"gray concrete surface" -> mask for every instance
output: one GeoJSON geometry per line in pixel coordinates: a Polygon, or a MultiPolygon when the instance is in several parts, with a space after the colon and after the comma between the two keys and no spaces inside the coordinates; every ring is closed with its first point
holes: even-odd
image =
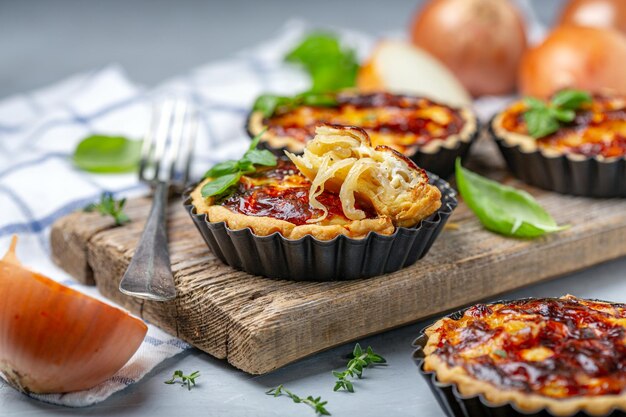
{"type": "MultiPolygon", "coordinates": [[[[341,25],[374,33],[400,29],[406,26],[418,1],[412,0],[289,1],[285,0],[248,1],[234,0],[220,2],[144,0],[81,1],[77,0],[15,1],[0,0],[0,98],[48,84],[73,73],[114,62],[121,64],[133,80],[149,86],[208,61],[226,56],[239,49],[270,36],[281,23],[291,17],[305,18],[315,24],[341,25]]],[[[305,405],[292,403],[288,398],[274,398],[264,395],[266,389],[283,383],[296,393],[320,395],[329,402],[327,407],[333,416],[393,417],[439,417],[443,415],[412,363],[410,343],[424,323],[419,323],[359,341],[365,345],[371,345],[389,360],[389,367],[367,370],[366,377],[355,385],[356,393],[334,393],[331,371],[344,365],[352,344],[335,348],[263,376],[252,377],[196,350],[191,350],[161,364],[139,383],[131,386],[102,403],[86,409],[69,409],[45,404],[30,399],[0,383],[0,416],[61,416],[65,415],[106,416],[218,416],[222,417],[285,416],[314,416],[305,405]],[[202,372],[197,387],[191,391],[162,383],[177,369],[202,372]]],[[[504,295],[508,298],[528,296],[557,296],[565,293],[626,302],[626,259],[621,259],[563,278],[504,295]]],[[[541,20],[550,23],[560,2],[535,0],[541,20]]]]}

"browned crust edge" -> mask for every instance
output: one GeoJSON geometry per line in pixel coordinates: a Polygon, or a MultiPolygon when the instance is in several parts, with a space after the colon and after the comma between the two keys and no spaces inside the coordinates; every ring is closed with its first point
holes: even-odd
{"type": "Polygon", "coordinates": [[[487,382],[479,380],[467,373],[465,369],[459,366],[451,367],[435,353],[440,339],[437,331],[450,318],[444,318],[439,320],[424,331],[428,338],[426,345],[423,350],[425,356],[424,361],[424,370],[428,372],[434,372],[439,382],[454,384],[462,396],[482,396],[496,407],[510,402],[521,410],[527,412],[536,412],[542,409],[547,409],[556,416],[569,416],[581,411],[585,412],[592,416],[604,416],[614,409],[626,410],[626,394],[616,395],[591,396],[565,399],[559,400],[536,394],[530,394],[519,391],[501,389],[487,382]]]}

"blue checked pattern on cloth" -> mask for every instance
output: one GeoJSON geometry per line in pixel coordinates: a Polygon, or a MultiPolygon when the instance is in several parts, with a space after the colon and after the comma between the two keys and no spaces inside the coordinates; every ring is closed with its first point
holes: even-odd
{"type": "MultiPolygon", "coordinates": [[[[283,54],[298,41],[307,28],[305,24],[293,21],[286,24],[275,39],[221,61],[199,68],[149,91],[130,82],[120,67],[110,66],[87,73],[74,76],[50,87],[0,101],[0,253],[7,249],[12,235],[19,234],[18,256],[24,264],[73,288],[104,300],[94,288],[79,284],[51,262],[50,255],[49,232],[54,221],[97,200],[102,192],[109,191],[118,196],[130,197],[148,193],[147,188],[139,183],[135,174],[95,175],[80,171],[72,165],[71,154],[80,140],[93,133],[140,138],[147,129],[152,105],[165,97],[180,97],[188,100],[198,109],[201,123],[192,172],[197,178],[215,162],[239,156],[250,143],[243,125],[254,99],[262,92],[288,94],[305,90],[308,84],[307,77],[295,68],[285,66],[282,61],[283,54]]],[[[74,393],[31,396],[42,401],[73,407],[82,407],[102,401],[123,388],[138,381],[159,363],[189,348],[188,344],[149,324],[148,334],[138,351],[116,375],[93,389],[74,393]]],[[[369,46],[369,38],[345,32],[346,40],[364,52],[369,46]]]]}
{"type": "MultiPolygon", "coordinates": [[[[228,59],[203,66],[149,91],[130,82],[120,67],[111,66],[74,76],[53,86],[0,101],[0,253],[8,248],[11,235],[19,234],[18,256],[24,264],[67,285],[101,299],[95,288],[78,284],[50,261],[49,231],[54,221],[97,200],[103,191],[111,191],[117,196],[131,197],[147,193],[147,188],[139,183],[135,174],[111,175],[94,175],[77,170],[71,163],[71,154],[80,140],[93,133],[140,138],[147,129],[153,104],[166,97],[180,97],[188,100],[198,109],[201,123],[194,156],[193,175],[198,177],[213,164],[226,159],[239,157],[250,143],[244,128],[245,119],[255,98],[265,92],[288,95],[306,90],[309,85],[308,77],[298,69],[283,63],[283,56],[311,27],[300,21],[288,21],[273,40],[241,52],[228,59]]],[[[149,324],[146,338],[133,358],[112,378],[89,390],[65,394],[30,395],[42,401],[72,407],[88,406],[104,400],[114,393],[138,381],[159,363],[189,348],[188,344],[149,324]]],[[[372,38],[359,33],[342,30],[340,34],[344,42],[357,49],[359,59],[364,59],[375,43],[372,38]]],[[[486,98],[475,105],[484,120],[502,103],[502,98],[486,98]]]]}

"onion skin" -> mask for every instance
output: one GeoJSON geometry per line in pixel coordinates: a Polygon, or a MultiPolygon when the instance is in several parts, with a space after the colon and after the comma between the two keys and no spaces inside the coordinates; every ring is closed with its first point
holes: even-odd
{"type": "Polygon", "coordinates": [[[531,96],[547,98],[556,91],[565,88],[574,88],[594,92],[609,90],[626,95],[626,37],[613,30],[569,25],[556,28],[540,45],[526,51],[522,60],[519,75],[519,87],[521,94],[531,96]]]}
{"type": "Polygon", "coordinates": [[[488,94],[503,94],[511,92],[515,89],[517,71],[522,54],[526,47],[526,36],[523,21],[519,13],[508,0],[431,0],[416,16],[411,27],[412,42],[430,53],[443,62],[457,77],[472,95],[477,96],[488,94]]]}
{"type": "Polygon", "coordinates": [[[14,387],[24,392],[39,393],[59,393],[77,391],[92,388],[113,375],[126,363],[139,347],[147,331],[147,327],[143,322],[116,308],[64,286],[42,275],[22,267],[16,259],[14,253],[16,239],[14,238],[11,248],[0,264],[0,299],[12,301],[0,304],[0,370],[14,387]]]}
{"type": "Polygon", "coordinates": [[[571,0],[566,5],[561,15],[560,22],[561,25],[573,24],[574,25],[614,29],[626,34],[626,1],[622,0],[571,0]]]}

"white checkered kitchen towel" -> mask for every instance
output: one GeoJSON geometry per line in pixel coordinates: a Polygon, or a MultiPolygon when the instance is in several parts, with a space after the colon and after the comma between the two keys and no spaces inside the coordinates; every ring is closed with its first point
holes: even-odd
{"type": "MultiPolygon", "coordinates": [[[[78,284],[50,261],[49,229],[55,220],[96,200],[104,190],[128,197],[146,193],[147,189],[138,182],[134,174],[112,175],[93,175],[74,168],[69,158],[76,145],[82,138],[95,133],[141,138],[148,125],[152,103],[164,97],[176,96],[188,99],[199,111],[201,127],[196,148],[193,172],[198,176],[211,165],[222,160],[239,156],[249,143],[244,127],[245,118],[254,99],[261,93],[291,94],[308,89],[308,77],[299,70],[283,63],[282,56],[311,28],[299,20],[287,23],[274,39],[226,60],[207,65],[170,81],[149,92],[129,82],[120,67],[113,66],[74,76],[54,86],[0,101],[0,253],[7,249],[12,233],[21,236],[17,254],[24,264],[67,285],[100,298],[95,289],[78,284]]],[[[148,334],[136,354],[115,376],[90,390],[60,395],[32,395],[37,399],[56,404],[75,407],[87,406],[102,401],[123,388],[136,382],[162,361],[189,348],[187,344],[149,324],[148,334]]],[[[358,50],[360,58],[365,58],[375,40],[365,35],[348,31],[340,31],[344,41],[358,50]]],[[[476,107],[486,115],[495,107],[492,99],[485,100],[476,107]]]]}

